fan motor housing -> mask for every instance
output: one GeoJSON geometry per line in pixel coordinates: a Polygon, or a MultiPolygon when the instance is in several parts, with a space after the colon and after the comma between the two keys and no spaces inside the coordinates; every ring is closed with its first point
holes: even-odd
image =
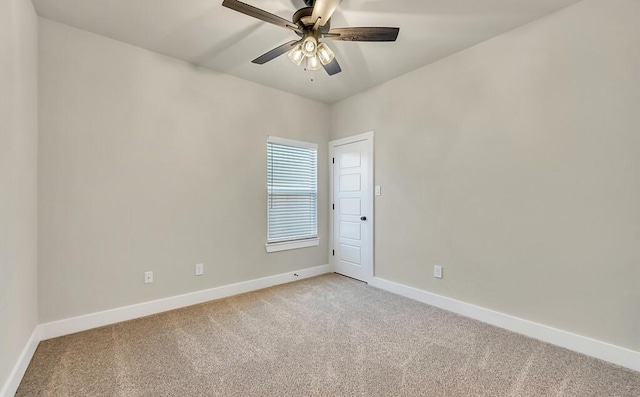
{"type": "MultiPolygon", "coordinates": [[[[311,17],[313,13],[313,7],[305,7],[296,11],[292,17],[292,21],[306,31],[310,30],[316,22],[311,20],[311,17]]],[[[330,29],[331,19],[329,19],[326,24],[318,29],[322,33],[327,33],[330,29]]],[[[299,36],[303,36],[302,35],[298,33],[299,36]]]]}

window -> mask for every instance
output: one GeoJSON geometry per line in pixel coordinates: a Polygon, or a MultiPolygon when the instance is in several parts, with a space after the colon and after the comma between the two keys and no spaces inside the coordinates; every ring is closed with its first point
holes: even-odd
{"type": "Polygon", "coordinates": [[[296,141],[269,136],[267,146],[267,251],[272,252],[318,245],[317,220],[317,144],[296,141]]]}

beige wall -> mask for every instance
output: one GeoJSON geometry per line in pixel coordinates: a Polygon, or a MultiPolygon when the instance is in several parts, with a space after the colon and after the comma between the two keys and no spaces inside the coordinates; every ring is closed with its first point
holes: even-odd
{"type": "Polygon", "coordinates": [[[40,322],[45,322],[325,264],[327,263],[327,147],[330,111],[329,106],[182,62],[180,61],[40,18],[40,151],[39,155],[40,255],[40,322]],[[266,233],[266,140],[268,134],[319,143],[319,218],[320,246],[271,254],[265,253],[266,233]],[[143,285],[143,271],[154,270],[155,284],[143,285]],[[205,263],[205,276],[194,277],[194,264],[205,263]]]}
{"type": "Polygon", "coordinates": [[[640,351],[640,52],[639,0],[589,0],[333,105],[333,139],[375,129],[375,183],[382,186],[383,195],[376,198],[376,276],[636,350],[640,351]],[[433,265],[444,265],[444,280],[433,279],[433,265]]]}
{"type": "Polygon", "coordinates": [[[572,7],[334,105],[332,115],[327,106],[175,60],[43,19],[40,23],[40,152],[39,156],[40,320],[44,322],[327,263],[325,146],[333,117],[333,139],[370,130],[376,131],[376,184],[383,185],[383,196],[376,198],[376,276],[381,277],[640,351],[640,159],[640,29],[636,23],[640,2],[633,0],[587,0],[572,7]],[[270,134],[320,143],[320,247],[273,254],[265,254],[265,135],[270,134]],[[445,266],[445,279],[436,281],[431,275],[433,264],[445,266]],[[142,285],[142,272],[154,269],[156,281],[151,285],[142,285]],[[202,262],[207,266],[205,277],[193,277],[193,264],[202,262]],[[311,112],[318,121],[313,126],[304,125],[311,112]]]}
{"type": "Polygon", "coordinates": [[[37,129],[37,17],[30,1],[16,0],[0,0],[0,390],[4,384],[33,331],[37,323],[37,129]]]}

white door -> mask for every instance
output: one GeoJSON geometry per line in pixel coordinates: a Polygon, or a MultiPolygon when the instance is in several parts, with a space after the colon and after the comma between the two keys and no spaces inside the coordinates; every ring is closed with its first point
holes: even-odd
{"type": "Polygon", "coordinates": [[[331,263],[335,272],[363,281],[369,281],[373,276],[373,192],[372,188],[373,180],[373,135],[369,133],[330,143],[331,160],[333,169],[332,174],[332,192],[333,196],[332,209],[332,232],[331,263]]]}

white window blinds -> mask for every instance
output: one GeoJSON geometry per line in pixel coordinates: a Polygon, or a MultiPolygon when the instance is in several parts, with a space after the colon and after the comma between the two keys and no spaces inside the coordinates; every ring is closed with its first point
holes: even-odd
{"type": "Polygon", "coordinates": [[[273,243],[306,239],[317,237],[317,144],[288,140],[280,138],[269,137],[267,144],[267,192],[268,199],[267,206],[268,218],[267,243],[273,243]]]}

